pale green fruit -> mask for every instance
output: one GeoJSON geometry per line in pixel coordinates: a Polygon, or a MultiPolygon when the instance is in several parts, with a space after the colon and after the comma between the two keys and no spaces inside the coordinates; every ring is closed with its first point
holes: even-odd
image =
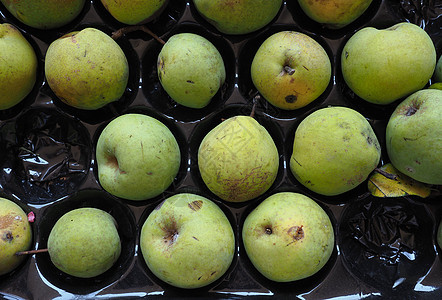
{"type": "Polygon", "coordinates": [[[441,55],[438,60],[436,66],[434,74],[434,78],[436,82],[442,82],[442,55],[441,55]]]}
{"type": "Polygon", "coordinates": [[[158,0],[154,1],[148,0],[115,1],[113,0],[101,0],[102,4],[106,9],[114,18],[120,22],[131,25],[139,24],[148,22],[152,17],[164,9],[168,2],[168,0],[158,0]]]}
{"type": "Polygon", "coordinates": [[[437,242],[440,248],[442,248],[442,221],[441,221],[438,228],[437,235],[437,242]]]}
{"type": "Polygon", "coordinates": [[[179,169],[181,158],[179,146],[172,132],[162,123],[156,119],[143,114],[126,114],[118,117],[110,122],[104,129],[100,135],[97,143],[96,154],[99,182],[104,189],[115,196],[131,200],[146,200],[159,195],[170,186],[177,174],[179,169]]]}
{"type": "Polygon", "coordinates": [[[260,196],[270,188],[276,177],[279,166],[279,157],[277,148],[272,138],[265,128],[258,123],[254,118],[247,116],[235,116],[224,121],[209,132],[201,142],[198,153],[198,165],[203,181],[212,192],[222,199],[231,202],[243,202],[260,196]]]}
{"type": "Polygon", "coordinates": [[[181,33],[172,36],[166,43],[159,54],[157,63],[158,77],[164,89],[174,101],[182,105],[193,108],[201,108],[206,106],[224,83],[226,76],[225,68],[222,56],[213,44],[203,37],[192,33],[181,33]]]}
{"type": "Polygon", "coordinates": [[[432,76],[436,65],[436,53],[434,45],[428,34],[420,27],[411,23],[403,22],[382,30],[371,27],[364,28],[356,32],[346,43],[341,54],[341,64],[344,80],[352,91],[361,98],[372,103],[385,105],[408,95],[424,87],[432,76]]]}
{"type": "Polygon", "coordinates": [[[68,212],[59,219],[51,230],[48,240],[48,250],[51,260],[56,267],[67,274],[77,277],[84,278],[89,278],[97,276],[103,273],[112,267],[119,257],[121,252],[121,244],[117,229],[117,225],[115,219],[109,214],[102,210],[94,208],[80,208],[68,212]]]}
{"type": "Polygon", "coordinates": [[[317,110],[305,118],[296,129],[293,146],[293,151],[290,161],[290,168],[296,179],[307,188],[319,194],[330,196],[341,194],[354,188],[364,181],[376,167],[380,159],[381,149],[376,136],[367,120],[359,113],[352,109],[344,107],[330,107],[317,110]]]}
{"type": "Polygon", "coordinates": [[[129,75],[129,66],[125,54],[119,46],[113,39],[103,32],[94,28],[87,28],[80,31],[69,33],[51,43],[47,51],[45,61],[45,73],[48,84],[60,100],[73,107],[88,110],[94,110],[102,107],[111,102],[119,100],[125,91],[129,75]]]}
{"type": "Polygon", "coordinates": [[[236,35],[249,33],[261,29],[272,21],[278,13],[282,4],[282,0],[238,0],[234,1],[214,0],[192,0],[198,12],[210,23],[222,33],[236,35]]]}
{"type": "Polygon", "coordinates": [[[34,28],[41,29],[51,29],[58,28],[71,22],[80,14],[85,4],[85,0],[62,0],[64,1],[56,0],[1,0],[1,1],[12,15],[25,24],[34,28]]]}
{"type": "Polygon", "coordinates": [[[333,29],[339,29],[351,23],[364,13],[373,0],[326,0],[320,1],[302,0],[298,0],[300,7],[310,18],[319,23],[323,24],[327,27],[333,29]]]}
{"type": "Polygon", "coordinates": [[[38,66],[37,58],[33,48],[20,32],[20,31],[11,24],[4,23],[0,25],[0,110],[8,109],[22,101],[32,90],[36,81],[37,66],[38,66]]]}
{"type": "Polygon", "coordinates": [[[301,194],[290,192],[282,192],[270,196],[261,203],[246,217],[242,231],[242,237],[247,255],[257,270],[268,279],[278,282],[288,282],[306,278],[318,272],[328,261],[333,251],[334,245],[334,232],[330,219],[324,210],[313,200],[301,194]]]}
{"type": "Polygon", "coordinates": [[[386,146],[389,157],[393,166],[406,175],[418,181],[430,184],[442,184],[442,90],[434,89],[424,89],[414,93],[400,103],[392,114],[387,125],[386,132],[386,146]]]}
{"type": "Polygon", "coordinates": [[[320,44],[308,36],[302,33],[291,31],[283,31],[274,34],[265,40],[256,53],[252,62],[251,69],[251,78],[256,88],[267,101],[276,107],[287,110],[292,110],[304,107],[316,99],[324,92],[328,85],[331,77],[331,65],[330,60],[327,54],[320,44]]]}
{"type": "Polygon", "coordinates": [[[27,256],[19,256],[15,255],[17,252],[26,251],[31,247],[32,237],[32,230],[25,213],[22,208],[12,201],[4,198],[0,198],[0,275],[8,273],[17,268],[27,256]]]}
{"type": "Polygon", "coordinates": [[[153,210],[146,220],[142,228],[140,238],[140,247],[148,268],[160,279],[174,286],[189,289],[203,287],[220,278],[227,270],[232,262],[235,249],[235,237],[229,221],[221,209],[213,202],[201,196],[193,194],[184,193],[175,195],[165,200],[153,210]]]}

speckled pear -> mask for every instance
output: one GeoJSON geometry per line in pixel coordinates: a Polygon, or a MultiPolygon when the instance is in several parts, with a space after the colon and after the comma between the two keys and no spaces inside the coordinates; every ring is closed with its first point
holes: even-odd
{"type": "Polygon", "coordinates": [[[209,132],[201,142],[198,153],[198,165],[203,181],[212,192],[222,199],[231,202],[241,202],[250,200],[263,194],[270,188],[276,178],[279,166],[279,155],[275,143],[266,129],[250,116],[235,116],[224,121],[209,132]]]}
{"type": "Polygon", "coordinates": [[[292,155],[290,161],[290,168],[296,179],[307,188],[317,193],[329,196],[338,195],[351,190],[363,182],[379,163],[381,151],[380,145],[376,136],[368,121],[358,112],[352,109],[344,107],[328,107],[317,110],[306,117],[299,125],[295,132],[292,155]]]}

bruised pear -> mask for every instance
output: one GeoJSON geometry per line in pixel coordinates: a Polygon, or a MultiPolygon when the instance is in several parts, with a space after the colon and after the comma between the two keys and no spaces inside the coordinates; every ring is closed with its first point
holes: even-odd
{"type": "Polygon", "coordinates": [[[401,172],[418,181],[429,184],[442,184],[442,121],[441,117],[442,113],[442,90],[434,89],[424,89],[414,93],[402,101],[391,115],[386,128],[386,146],[388,154],[392,164],[401,172]]]}
{"type": "Polygon", "coordinates": [[[129,67],[128,62],[124,53],[117,43],[109,36],[100,30],[93,28],[86,28],[82,30],[69,33],[54,41],[50,45],[46,53],[45,62],[45,73],[49,86],[60,100],[73,107],[86,110],[94,110],[102,107],[109,103],[119,100],[125,91],[129,75],[129,67]]]}
{"type": "Polygon", "coordinates": [[[166,42],[158,56],[158,77],[163,88],[173,100],[182,105],[192,108],[201,108],[206,106],[215,95],[224,83],[226,76],[225,68],[222,56],[214,45],[204,37],[191,33],[181,33],[173,36],[166,42]]]}
{"type": "Polygon", "coordinates": [[[344,107],[326,107],[318,110],[307,116],[299,125],[295,133],[293,145],[293,151],[290,161],[290,168],[296,179],[302,184],[311,190],[322,195],[333,196],[349,191],[363,182],[379,163],[381,151],[380,145],[376,136],[367,120],[359,113],[352,109],[344,107]]]}
{"type": "Polygon", "coordinates": [[[119,256],[121,251],[121,246],[120,239],[118,234],[116,221],[111,215],[104,211],[96,208],[85,207],[72,210],[63,215],[55,224],[50,233],[48,240],[48,250],[51,260],[56,267],[62,271],[70,275],[81,278],[89,278],[97,276],[108,270],[115,263],[119,256]]]}
{"type": "Polygon", "coordinates": [[[235,116],[224,121],[209,132],[201,142],[198,153],[198,165],[203,181],[212,192],[222,199],[231,202],[243,202],[259,196],[268,190],[275,180],[279,165],[279,157],[277,148],[272,138],[265,128],[258,123],[255,119],[249,116],[235,116]]]}
{"type": "Polygon", "coordinates": [[[4,198],[0,198],[0,275],[8,273],[17,268],[22,263],[26,256],[20,256],[14,255],[18,252],[29,250],[32,240],[32,230],[28,220],[27,216],[20,206],[10,200],[4,198]]]}
{"type": "Polygon", "coordinates": [[[287,282],[306,278],[316,273],[327,263],[334,249],[334,232],[332,224],[326,212],[312,199],[302,194],[291,192],[280,192],[269,197],[262,202],[246,217],[242,231],[242,236],[246,252],[252,263],[260,273],[269,279],[278,282],[287,282]]]}

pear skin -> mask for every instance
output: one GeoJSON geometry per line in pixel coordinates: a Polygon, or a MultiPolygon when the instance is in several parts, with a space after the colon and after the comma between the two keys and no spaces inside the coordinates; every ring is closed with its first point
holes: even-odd
{"type": "Polygon", "coordinates": [[[153,17],[162,11],[166,6],[169,0],[158,0],[154,1],[148,0],[115,1],[113,0],[101,0],[102,4],[111,15],[118,21],[129,25],[133,25],[145,23],[149,21],[153,17]]]}
{"type": "Polygon", "coordinates": [[[129,66],[125,54],[119,46],[113,39],[103,32],[94,28],[86,28],[80,31],[67,34],[52,42],[48,48],[45,59],[45,72],[48,84],[58,98],[67,104],[78,109],[91,110],[95,110],[104,106],[109,103],[119,100],[125,91],[129,75],[129,66]]]}
{"type": "Polygon", "coordinates": [[[85,4],[85,0],[8,0],[0,0],[12,15],[25,24],[31,27],[39,29],[51,29],[58,28],[71,22],[80,14],[85,4]]]}
{"type": "Polygon", "coordinates": [[[243,202],[260,196],[270,188],[276,177],[279,166],[279,157],[277,148],[272,138],[265,128],[258,123],[254,118],[247,116],[235,116],[224,121],[209,132],[204,138],[200,145],[198,153],[198,165],[203,181],[212,192],[222,199],[231,202],[243,202]]]}
{"type": "Polygon", "coordinates": [[[35,85],[37,74],[38,61],[34,50],[30,44],[16,27],[8,23],[0,24],[0,110],[11,108],[23,100],[31,91],[35,85]]]}
{"type": "Polygon", "coordinates": [[[32,242],[32,229],[28,221],[27,216],[20,206],[10,200],[4,198],[0,198],[0,275],[8,273],[15,269],[22,263],[26,256],[20,256],[14,255],[18,252],[29,250],[32,242]]]}
{"type": "Polygon", "coordinates": [[[112,216],[103,210],[86,207],[72,210],[63,215],[55,224],[50,233],[48,240],[48,250],[51,260],[58,269],[70,275],[81,278],[89,278],[97,276],[108,270],[115,263],[119,256],[121,251],[121,245],[116,222],[112,216]]]}
{"type": "Polygon", "coordinates": [[[300,6],[305,13],[313,20],[326,26],[331,29],[339,29],[351,23],[363,14],[373,1],[371,0],[324,0],[320,1],[302,0],[298,0],[300,6]]]}
{"type": "Polygon", "coordinates": [[[293,145],[293,151],[290,161],[290,168],[295,177],[302,185],[319,194],[330,196],[341,194],[354,188],[363,182],[376,167],[379,163],[381,151],[380,145],[376,136],[367,120],[359,113],[352,109],[344,107],[326,107],[318,110],[309,115],[301,122],[296,130],[293,145]]]}
{"type": "Polygon", "coordinates": [[[221,32],[226,34],[237,35],[250,33],[262,28],[271,22],[279,12],[283,1],[281,0],[227,0],[192,0],[197,10],[204,18],[221,32]]]}

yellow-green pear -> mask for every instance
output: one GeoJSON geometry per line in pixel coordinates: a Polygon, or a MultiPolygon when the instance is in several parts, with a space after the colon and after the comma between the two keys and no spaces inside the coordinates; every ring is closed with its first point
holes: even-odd
{"type": "Polygon", "coordinates": [[[438,60],[436,66],[434,73],[434,78],[435,82],[442,82],[442,55],[441,55],[438,60]]]}
{"type": "Polygon", "coordinates": [[[112,38],[100,30],[93,28],[86,28],[82,30],[69,33],[52,42],[48,48],[45,59],[45,73],[47,81],[50,87],[59,99],[71,106],[79,109],[90,110],[94,110],[102,107],[109,103],[119,100],[125,91],[129,75],[129,66],[124,52],[112,38]]]}
{"type": "Polygon", "coordinates": [[[402,22],[385,29],[378,29],[371,27],[366,27],[359,30],[346,42],[341,55],[341,64],[343,77],[348,86],[357,96],[371,103],[385,105],[393,102],[423,88],[432,76],[436,65],[436,51],[432,40],[428,34],[420,27],[411,23],[402,22]]]}
{"type": "Polygon", "coordinates": [[[210,23],[222,33],[234,35],[245,34],[261,29],[272,21],[278,13],[281,7],[283,0],[238,0],[234,1],[214,0],[192,0],[198,12],[210,23]]]}
{"type": "Polygon", "coordinates": [[[231,264],[235,253],[235,236],[231,224],[222,210],[212,201],[199,195],[187,193],[180,193],[172,196],[164,200],[151,212],[141,228],[140,241],[140,246],[143,257],[148,267],[157,277],[171,285],[181,288],[192,289],[206,286],[223,276],[231,264]]]}
{"type": "Polygon", "coordinates": [[[326,52],[321,45],[312,38],[302,33],[293,31],[282,31],[272,35],[264,41],[254,56],[251,67],[251,76],[253,83],[257,89],[266,100],[273,105],[279,108],[287,110],[292,110],[304,107],[319,97],[326,89],[330,81],[331,75],[331,65],[330,60],[326,52]]]}
{"type": "Polygon", "coordinates": [[[399,104],[391,115],[386,128],[386,146],[389,158],[394,167],[406,175],[418,181],[429,184],[442,185],[442,90],[436,89],[424,89],[416,92],[406,98],[399,104]]]}
{"type": "Polygon", "coordinates": [[[170,37],[159,53],[157,63],[158,77],[163,88],[173,100],[182,105],[193,108],[202,108],[206,106],[224,83],[226,77],[226,73],[223,58],[215,46],[207,39],[199,35],[191,33],[180,33],[170,37]]]}
{"type": "Polygon", "coordinates": [[[331,29],[339,29],[349,24],[355,20],[365,12],[372,2],[372,0],[324,0],[320,1],[302,0],[298,0],[299,5],[306,15],[315,21],[322,24],[331,29]]]}
{"type": "Polygon", "coordinates": [[[147,22],[155,15],[161,11],[167,4],[169,0],[139,0],[123,1],[105,0],[101,0],[102,3],[106,10],[118,21],[129,25],[133,25],[147,22]]]}
{"type": "Polygon", "coordinates": [[[279,166],[279,157],[277,148],[272,138],[265,128],[250,116],[235,116],[224,121],[209,132],[200,143],[198,154],[198,165],[203,181],[212,192],[222,199],[231,202],[243,202],[260,196],[270,188],[276,177],[279,166]]]}
{"type": "Polygon", "coordinates": [[[26,251],[30,248],[32,240],[32,230],[26,214],[19,205],[8,199],[0,198],[0,275],[8,273],[17,268],[22,263],[26,256],[20,256],[16,255],[17,252],[26,251]]]}
{"type": "Polygon", "coordinates": [[[31,27],[39,29],[51,29],[58,28],[74,20],[81,12],[85,4],[85,0],[62,0],[64,1],[56,0],[0,0],[12,15],[25,24],[31,27]]]}
{"type": "Polygon", "coordinates": [[[380,159],[381,149],[377,137],[367,120],[359,113],[352,109],[344,107],[328,107],[317,110],[306,117],[299,125],[295,133],[293,145],[293,151],[290,161],[290,168],[296,179],[307,188],[319,194],[330,196],[341,194],[354,188],[364,181],[376,167],[380,159]]]}
{"type": "Polygon", "coordinates": [[[77,277],[84,278],[89,278],[97,276],[110,269],[120,256],[121,248],[120,238],[117,229],[117,225],[115,220],[109,213],[97,208],[86,207],[72,210],[63,215],[55,224],[49,235],[48,242],[48,250],[51,260],[56,267],[67,274],[77,277]]]}
{"type": "Polygon", "coordinates": [[[334,249],[334,231],[330,219],[325,211],[312,199],[302,194],[291,192],[280,192],[267,198],[262,202],[246,217],[242,231],[242,236],[246,252],[252,263],[260,273],[269,279],[278,282],[289,282],[309,277],[316,273],[327,263],[334,249]]]}
{"type": "Polygon", "coordinates": [[[0,25],[0,110],[11,108],[20,102],[30,93],[34,86],[36,81],[38,62],[34,49],[17,28],[9,23],[4,23],[0,25]]]}

